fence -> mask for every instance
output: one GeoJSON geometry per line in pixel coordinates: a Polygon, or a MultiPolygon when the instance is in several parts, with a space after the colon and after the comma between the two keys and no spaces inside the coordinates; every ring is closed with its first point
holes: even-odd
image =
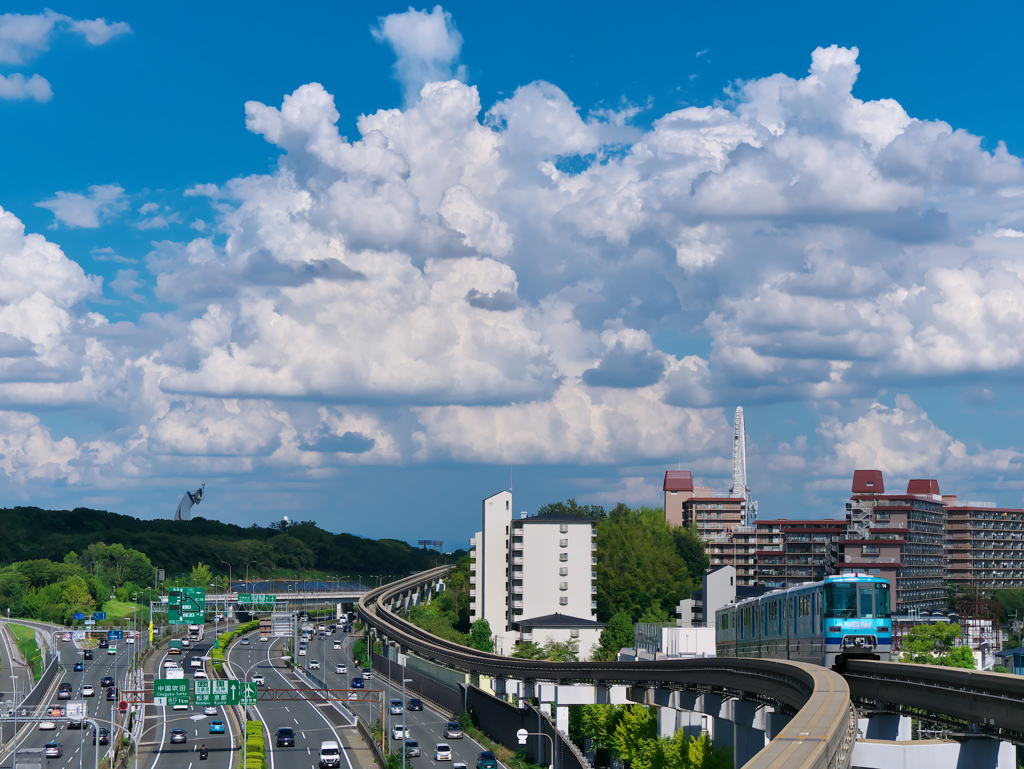
{"type": "MultiPolygon", "coordinates": [[[[411,683],[406,685],[408,690],[414,692],[416,696],[428,700],[443,710],[456,715],[462,712],[464,708],[464,699],[460,688],[454,688],[411,666],[407,666],[404,670],[405,677],[411,679],[411,683]]],[[[398,682],[397,687],[401,687],[402,668],[395,662],[382,655],[373,652],[372,667],[383,676],[394,677],[398,682]]]]}

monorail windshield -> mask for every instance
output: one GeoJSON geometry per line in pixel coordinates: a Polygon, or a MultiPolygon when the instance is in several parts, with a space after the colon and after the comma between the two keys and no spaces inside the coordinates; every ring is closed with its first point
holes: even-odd
{"type": "Polygon", "coordinates": [[[826,584],[824,590],[825,616],[834,619],[863,618],[871,618],[886,619],[890,618],[890,609],[889,584],[881,582],[873,583],[834,582],[826,584]]]}

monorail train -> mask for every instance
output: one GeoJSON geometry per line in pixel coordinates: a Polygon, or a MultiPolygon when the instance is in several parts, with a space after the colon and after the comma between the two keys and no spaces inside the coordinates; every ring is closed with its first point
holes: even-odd
{"type": "Polygon", "coordinates": [[[867,575],[854,574],[828,577],[823,581],[775,591],[727,605],[716,611],[716,647],[718,657],[748,657],[804,661],[832,668],[847,658],[856,658],[889,661],[891,648],[890,586],[887,580],[867,575]]]}

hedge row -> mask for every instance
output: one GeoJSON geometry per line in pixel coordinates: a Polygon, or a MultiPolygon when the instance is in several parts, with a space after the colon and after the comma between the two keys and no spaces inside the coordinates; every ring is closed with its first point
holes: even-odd
{"type": "Polygon", "coordinates": [[[216,670],[221,672],[225,658],[225,654],[227,647],[232,640],[237,637],[246,634],[259,627],[259,620],[255,620],[238,626],[234,631],[230,631],[223,633],[218,636],[218,648],[211,649],[209,654],[216,670]]]}
{"type": "Polygon", "coordinates": [[[245,769],[266,769],[267,765],[266,755],[267,751],[267,741],[264,723],[260,721],[247,721],[246,726],[246,760],[245,769]]]}

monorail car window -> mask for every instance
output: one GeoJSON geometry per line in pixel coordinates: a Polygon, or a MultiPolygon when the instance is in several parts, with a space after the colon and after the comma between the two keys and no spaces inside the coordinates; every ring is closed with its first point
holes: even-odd
{"type": "Polygon", "coordinates": [[[875,584],[875,601],[876,617],[883,619],[889,619],[891,614],[890,607],[890,585],[886,582],[879,582],[875,584]]]}
{"type": "Polygon", "coordinates": [[[871,584],[863,585],[859,588],[859,616],[862,618],[873,618],[874,614],[873,597],[874,591],[871,584]]]}
{"type": "Polygon", "coordinates": [[[857,603],[856,586],[852,583],[835,582],[825,585],[825,610],[828,617],[841,619],[857,617],[857,603]]]}

